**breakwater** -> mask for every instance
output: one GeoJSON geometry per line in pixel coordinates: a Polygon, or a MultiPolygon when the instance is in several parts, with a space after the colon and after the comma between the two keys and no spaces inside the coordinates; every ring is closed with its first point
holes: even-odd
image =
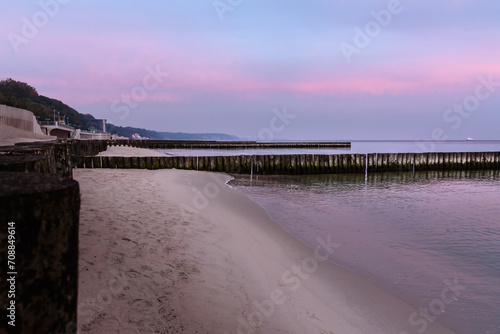
{"type": "Polygon", "coordinates": [[[0,216],[2,220],[2,233],[7,233],[0,249],[2,271],[0,282],[0,304],[4,310],[0,333],[69,333],[71,328],[75,329],[77,320],[78,252],[78,235],[80,200],[78,183],[70,178],[46,173],[4,172],[0,170],[0,216]]]}
{"type": "Polygon", "coordinates": [[[496,169],[500,168],[500,152],[460,152],[458,153],[381,153],[359,154],[317,155],[250,155],[228,156],[176,156],[154,157],[120,157],[88,156],[84,158],[77,164],[77,168],[124,168],[147,169],[160,169],[171,168],[247,174],[301,174],[354,173],[428,170],[459,170],[496,169]]]}
{"type": "Polygon", "coordinates": [[[21,143],[11,146],[4,146],[0,147],[0,171],[27,172],[36,172],[52,174],[69,177],[72,177],[72,169],[83,161],[84,157],[96,155],[100,152],[107,150],[107,141],[97,140],[60,140],[56,141],[25,143],[21,143]]]}
{"type": "MultiPolygon", "coordinates": [[[[89,160],[100,152],[105,151],[109,145],[156,149],[164,148],[203,149],[234,149],[263,148],[331,148],[350,147],[350,142],[266,142],[244,141],[199,141],[179,140],[175,141],[167,140],[82,140],[69,139],[53,141],[28,143],[21,143],[11,146],[0,147],[0,171],[40,172],[72,177],[72,167],[92,166],[89,160]]],[[[146,161],[132,162],[124,161],[124,168],[155,168],[146,161]],[[131,165],[140,167],[127,167],[131,165]]],[[[158,167],[161,168],[181,168],[177,162],[166,161],[159,166],[174,166],[172,167],[158,167]]],[[[219,166],[214,168],[202,170],[219,170],[219,166]]],[[[118,161],[118,166],[123,165],[118,161]]],[[[104,162],[104,166],[110,165],[104,162]]],[[[209,161],[207,156],[205,161],[209,161]]],[[[115,164],[111,160],[111,165],[115,164]]]]}
{"type": "Polygon", "coordinates": [[[9,246],[7,250],[7,235],[5,235],[5,246],[0,249],[3,269],[7,268],[7,258],[9,262],[9,270],[1,274],[0,285],[0,302],[7,315],[0,326],[0,332],[25,333],[66,333],[75,331],[77,322],[78,252],[78,240],[80,197],[78,183],[71,179],[73,167],[85,156],[97,154],[107,148],[107,142],[99,141],[58,141],[21,143],[11,146],[0,146],[0,213],[4,233],[9,232],[9,246]]]}
{"type": "Polygon", "coordinates": [[[155,149],[245,149],[258,148],[262,149],[267,148],[346,148],[351,147],[351,142],[268,142],[246,141],[210,141],[188,140],[126,140],[111,140],[107,141],[107,145],[126,146],[155,149]]]}
{"type": "Polygon", "coordinates": [[[9,250],[6,245],[0,249],[3,268],[7,268],[7,257],[9,261],[9,272],[0,279],[0,290],[7,293],[0,295],[0,304],[7,308],[7,317],[1,326],[7,331],[7,320],[10,333],[60,333],[76,328],[77,316],[78,256],[78,235],[80,200],[78,183],[71,179],[74,163],[72,154],[98,154],[98,143],[83,143],[60,141],[21,143],[11,146],[0,146],[0,216],[3,220],[2,225],[9,228],[9,250]]]}

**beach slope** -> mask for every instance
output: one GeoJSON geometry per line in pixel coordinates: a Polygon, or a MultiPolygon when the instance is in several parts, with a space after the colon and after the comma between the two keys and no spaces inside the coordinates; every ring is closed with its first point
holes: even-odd
{"type": "Polygon", "coordinates": [[[288,234],[269,218],[266,212],[242,193],[225,185],[230,176],[215,173],[177,170],[130,170],[76,169],[73,176],[80,184],[82,196],[80,239],[78,333],[249,333],[408,334],[423,330],[427,333],[453,333],[433,321],[425,321],[413,308],[364,279],[325,260],[343,243],[328,234],[318,240],[314,252],[288,234]]]}

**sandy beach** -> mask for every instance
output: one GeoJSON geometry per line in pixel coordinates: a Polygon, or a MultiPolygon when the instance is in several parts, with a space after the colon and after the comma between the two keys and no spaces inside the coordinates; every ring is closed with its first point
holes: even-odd
{"type": "Polygon", "coordinates": [[[168,156],[168,154],[163,153],[157,150],[141,148],[134,147],[114,146],[108,146],[107,150],[99,153],[98,156],[112,156],[135,157],[133,156],[143,157],[164,156],[168,156]]]}
{"type": "Polygon", "coordinates": [[[73,176],[80,183],[82,198],[80,234],[78,333],[262,333],[409,334],[425,327],[425,333],[453,333],[435,322],[427,321],[407,304],[378,288],[368,281],[324,260],[343,243],[326,234],[313,251],[292,237],[268,217],[267,213],[244,194],[224,184],[231,176],[215,173],[174,170],[130,170],[76,169],[73,176]]]}

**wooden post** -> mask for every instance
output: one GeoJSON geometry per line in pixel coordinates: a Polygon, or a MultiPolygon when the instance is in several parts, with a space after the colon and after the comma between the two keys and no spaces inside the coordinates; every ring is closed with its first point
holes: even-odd
{"type": "Polygon", "coordinates": [[[85,168],[93,168],[93,157],[89,156],[85,157],[84,160],[85,168]]]}
{"type": "Polygon", "coordinates": [[[153,157],[151,158],[152,160],[152,169],[159,169],[160,167],[160,162],[159,157],[153,157]]]}
{"type": "Polygon", "coordinates": [[[131,157],[123,157],[123,168],[128,169],[132,167],[132,161],[131,157]]]}
{"type": "Polygon", "coordinates": [[[50,173],[55,174],[56,172],[54,168],[52,168],[47,157],[34,155],[0,155],[0,171],[28,172],[33,172],[50,173]]]}
{"type": "Polygon", "coordinates": [[[2,305],[4,317],[1,327],[10,329],[17,333],[63,333],[76,331],[77,311],[78,259],[78,229],[80,202],[78,182],[66,177],[37,173],[0,172],[0,216],[3,233],[15,236],[11,239],[15,248],[15,254],[8,270],[7,262],[9,258],[6,235],[0,250],[2,265],[0,284],[0,305],[2,305]],[[8,325],[10,311],[6,310],[11,301],[15,301],[15,328],[8,325]],[[15,298],[8,298],[8,291],[12,290],[8,280],[14,278],[15,298]]]}
{"type": "Polygon", "coordinates": [[[123,169],[124,167],[124,157],[116,157],[116,168],[123,169]]]}
{"type": "Polygon", "coordinates": [[[102,168],[101,159],[101,157],[95,156],[93,158],[93,164],[94,168],[102,168]]]}

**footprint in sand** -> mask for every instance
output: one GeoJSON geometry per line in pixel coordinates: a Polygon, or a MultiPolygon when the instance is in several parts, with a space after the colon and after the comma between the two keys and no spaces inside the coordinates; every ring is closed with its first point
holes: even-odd
{"type": "Polygon", "coordinates": [[[112,252],[111,255],[112,255],[112,259],[111,259],[113,264],[121,264],[123,263],[125,258],[125,254],[117,252],[112,252]]]}
{"type": "Polygon", "coordinates": [[[94,264],[94,263],[87,260],[83,258],[81,258],[80,261],[85,262],[91,266],[95,265],[94,264]]]}
{"type": "Polygon", "coordinates": [[[178,272],[178,276],[181,280],[185,281],[189,279],[187,278],[189,278],[187,273],[182,271],[180,272],[178,272]]]}
{"type": "Polygon", "coordinates": [[[130,307],[140,309],[146,309],[151,307],[152,305],[152,303],[150,301],[142,299],[134,299],[129,305],[130,307]]]}
{"type": "Polygon", "coordinates": [[[120,300],[126,300],[128,296],[127,295],[123,293],[119,293],[117,296],[116,294],[116,298],[120,300]]]}
{"type": "Polygon", "coordinates": [[[132,269],[131,269],[127,271],[126,270],[125,275],[126,275],[131,278],[135,278],[140,276],[143,275],[139,272],[132,269]]]}
{"type": "Polygon", "coordinates": [[[141,268],[143,271],[153,271],[153,268],[150,267],[146,265],[142,265],[141,268]]]}
{"type": "Polygon", "coordinates": [[[138,245],[139,244],[135,241],[125,237],[123,237],[122,240],[130,242],[136,244],[134,245],[138,245]]]}
{"type": "Polygon", "coordinates": [[[152,303],[148,301],[139,299],[137,299],[129,303],[130,310],[129,308],[128,318],[130,322],[135,323],[139,323],[144,322],[145,319],[150,318],[151,318],[152,308],[152,303]]]}

